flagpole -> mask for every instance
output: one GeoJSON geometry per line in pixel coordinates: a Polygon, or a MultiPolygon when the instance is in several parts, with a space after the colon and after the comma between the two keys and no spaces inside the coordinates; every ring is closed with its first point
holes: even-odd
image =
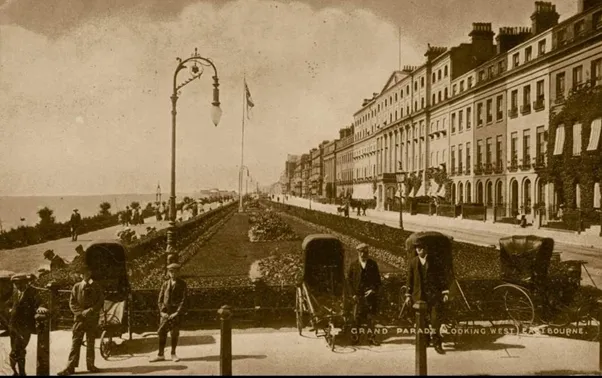
{"type": "Polygon", "coordinates": [[[243,92],[242,90],[243,96],[242,120],[241,143],[241,160],[239,172],[239,207],[238,212],[241,213],[243,212],[243,205],[242,188],[243,176],[242,176],[244,161],[244,133],[245,117],[246,97],[246,93],[245,82],[246,78],[243,74],[243,92]]]}

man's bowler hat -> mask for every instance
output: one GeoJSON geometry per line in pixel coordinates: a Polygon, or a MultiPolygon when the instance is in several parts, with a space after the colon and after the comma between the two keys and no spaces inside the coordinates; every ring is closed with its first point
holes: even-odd
{"type": "Polygon", "coordinates": [[[49,249],[44,252],[44,257],[46,258],[50,258],[54,253],[55,252],[51,249],[49,249]]]}

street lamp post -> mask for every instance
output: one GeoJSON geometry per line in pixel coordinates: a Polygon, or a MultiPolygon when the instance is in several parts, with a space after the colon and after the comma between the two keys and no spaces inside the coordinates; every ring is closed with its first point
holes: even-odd
{"type": "Polygon", "coordinates": [[[401,230],[404,230],[403,225],[403,200],[402,185],[405,180],[406,174],[406,172],[400,171],[396,173],[396,177],[399,187],[400,200],[399,217],[399,226],[401,230]]]}
{"type": "Polygon", "coordinates": [[[245,191],[245,195],[248,188],[248,177],[250,174],[249,169],[246,165],[242,165],[239,172],[240,193],[239,194],[240,201],[239,202],[239,213],[245,212],[244,211],[243,202],[242,200],[244,196],[243,193],[243,175],[245,168],[247,172],[247,180],[246,184],[247,188],[245,191]]]}
{"type": "Polygon", "coordinates": [[[213,98],[211,114],[212,121],[216,127],[221,119],[222,112],[219,99],[219,81],[216,67],[211,60],[200,56],[196,48],[191,57],[184,60],[177,58],[178,64],[174,73],[173,82],[173,90],[171,98],[172,102],[172,132],[171,155],[171,171],[170,212],[169,216],[170,220],[167,236],[167,254],[175,253],[175,238],[174,234],[175,230],[176,210],[176,189],[175,185],[176,177],[175,169],[176,153],[176,105],[180,94],[179,90],[194,80],[200,78],[204,72],[205,67],[212,67],[214,72],[213,81],[213,98]],[[190,77],[178,85],[177,78],[180,71],[186,68],[189,62],[194,64],[190,68],[190,77]]]}

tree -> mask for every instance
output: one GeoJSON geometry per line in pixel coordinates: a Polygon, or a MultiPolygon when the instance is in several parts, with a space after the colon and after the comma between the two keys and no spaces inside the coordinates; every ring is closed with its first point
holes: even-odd
{"type": "Polygon", "coordinates": [[[137,201],[133,201],[132,203],[131,201],[130,207],[132,210],[139,209],[140,207],[140,203],[137,201]]]}
{"type": "Polygon", "coordinates": [[[45,207],[37,211],[39,218],[40,216],[40,222],[39,224],[44,226],[47,225],[54,224],[55,222],[55,218],[53,215],[53,210],[47,207],[45,207]]]}
{"type": "Polygon", "coordinates": [[[107,216],[111,215],[110,211],[111,205],[109,202],[103,202],[99,205],[100,209],[99,214],[102,216],[107,216]]]}

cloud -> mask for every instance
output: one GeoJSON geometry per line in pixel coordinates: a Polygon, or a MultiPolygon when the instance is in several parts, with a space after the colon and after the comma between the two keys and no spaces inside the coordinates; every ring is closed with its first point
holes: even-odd
{"type": "MultiPolygon", "coordinates": [[[[177,104],[177,190],[187,191],[207,187],[236,188],[240,146],[243,79],[245,74],[255,102],[252,120],[246,125],[245,162],[255,179],[265,184],[278,180],[287,153],[303,153],[326,139],[336,138],[339,128],[349,125],[363,98],[380,88],[397,64],[397,27],[364,10],[325,8],[316,10],[302,3],[255,0],[241,0],[221,5],[199,2],[185,7],[177,17],[163,20],[151,17],[139,8],[124,9],[117,13],[91,19],[57,38],[49,38],[14,25],[0,26],[0,133],[0,194],[57,194],[82,193],[153,192],[158,180],[167,186],[169,181],[171,122],[171,88],[177,57],[186,58],[198,47],[200,55],[213,59],[218,70],[223,116],[219,127],[213,127],[210,118],[213,73],[209,71],[199,80],[183,88],[177,104]]],[[[411,48],[404,48],[404,64],[420,64],[422,56],[411,48]]],[[[178,82],[185,80],[186,71],[181,71],[178,82]]],[[[413,41],[403,40],[404,45],[412,47],[413,41]]]]}

